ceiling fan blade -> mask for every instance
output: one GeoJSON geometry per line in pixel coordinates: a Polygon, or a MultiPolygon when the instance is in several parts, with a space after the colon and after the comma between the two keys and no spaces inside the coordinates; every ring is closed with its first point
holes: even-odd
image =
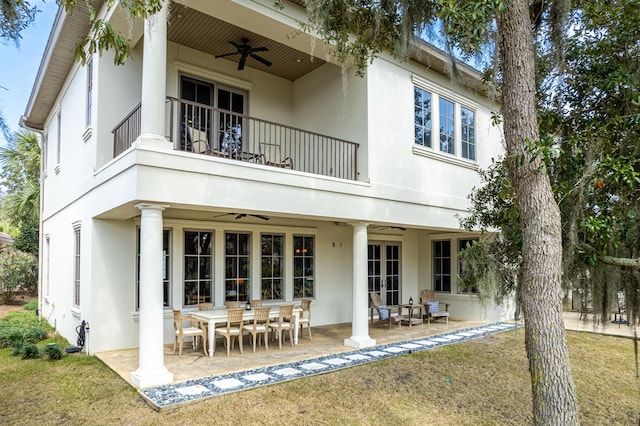
{"type": "Polygon", "coordinates": [[[267,66],[271,66],[272,64],[271,62],[259,56],[252,53],[250,53],[250,56],[260,62],[267,66]]]}
{"type": "Polygon", "coordinates": [[[242,55],[239,62],[238,69],[239,70],[243,70],[245,65],[247,55],[242,55]]]}
{"type": "Polygon", "coordinates": [[[265,220],[265,221],[270,219],[271,218],[261,215],[249,215],[263,220],[265,220]]]}
{"type": "Polygon", "coordinates": [[[252,52],[260,52],[266,51],[270,50],[266,47],[259,47],[257,48],[252,48],[252,52]]]}
{"type": "Polygon", "coordinates": [[[238,54],[238,52],[232,52],[234,53],[228,53],[214,56],[216,57],[214,58],[219,58],[229,56],[238,54]]]}
{"type": "Polygon", "coordinates": [[[212,217],[212,218],[216,218],[230,215],[234,215],[236,213],[222,213],[224,214],[217,215],[212,217]]]}
{"type": "Polygon", "coordinates": [[[240,47],[240,46],[242,46],[237,43],[231,40],[228,41],[228,42],[237,48],[240,49],[240,47]]]}
{"type": "Polygon", "coordinates": [[[235,219],[238,220],[243,218],[246,217],[246,214],[238,214],[235,219]]]}

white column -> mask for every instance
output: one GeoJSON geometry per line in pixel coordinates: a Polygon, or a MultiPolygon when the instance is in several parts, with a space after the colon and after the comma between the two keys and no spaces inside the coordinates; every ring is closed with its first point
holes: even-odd
{"type": "Polygon", "coordinates": [[[167,0],[159,12],[145,19],[144,28],[144,42],[142,84],[141,119],[141,133],[139,141],[146,145],[166,146],[167,142],[164,136],[165,130],[166,73],[167,41],[167,12],[169,1],[167,0]]]}
{"type": "Polygon", "coordinates": [[[367,273],[367,257],[368,249],[367,229],[368,223],[359,222],[357,223],[352,223],[353,229],[353,281],[352,285],[353,291],[352,326],[352,336],[344,341],[344,345],[359,348],[371,347],[377,344],[375,340],[370,338],[368,331],[368,296],[367,273]]]}
{"type": "Polygon", "coordinates": [[[163,251],[163,223],[162,212],[167,206],[147,204],[139,204],[135,206],[141,210],[140,239],[140,280],[139,335],[139,366],[137,370],[131,373],[131,382],[139,388],[168,384],[173,382],[173,374],[167,370],[164,364],[163,295],[162,273],[163,251]]]}

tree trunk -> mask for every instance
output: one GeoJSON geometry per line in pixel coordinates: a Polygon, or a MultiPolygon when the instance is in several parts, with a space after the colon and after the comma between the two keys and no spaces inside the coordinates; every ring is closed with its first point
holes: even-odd
{"type": "Polygon", "coordinates": [[[525,328],[525,341],[532,383],[534,424],[551,425],[578,425],[576,392],[570,369],[568,352],[562,314],[562,255],[560,215],[544,165],[539,158],[532,160],[532,155],[527,149],[527,142],[539,141],[535,97],[535,55],[527,0],[506,0],[506,9],[498,18],[499,46],[504,78],[503,99],[504,130],[508,159],[509,173],[519,207],[523,236],[521,287],[525,328]]]}

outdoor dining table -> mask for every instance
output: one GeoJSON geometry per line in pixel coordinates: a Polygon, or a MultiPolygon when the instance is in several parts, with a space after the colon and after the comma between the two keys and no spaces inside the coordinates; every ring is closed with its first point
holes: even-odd
{"type": "MultiPolygon", "coordinates": [[[[207,321],[208,327],[208,331],[207,335],[209,356],[211,357],[214,355],[215,341],[215,335],[214,335],[216,324],[226,324],[228,317],[227,309],[221,307],[210,310],[198,310],[189,312],[189,315],[202,320],[207,321]]],[[[299,322],[299,318],[301,310],[301,306],[294,306],[293,311],[293,326],[294,344],[298,345],[299,322]]],[[[243,320],[253,320],[255,316],[255,311],[253,308],[250,310],[245,310],[243,316],[243,320]]],[[[277,318],[279,315],[279,305],[271,305],[270,318],[277,318]]],[[[283,305],[290,304],[290,303],[283,303],[283,305]]]]}

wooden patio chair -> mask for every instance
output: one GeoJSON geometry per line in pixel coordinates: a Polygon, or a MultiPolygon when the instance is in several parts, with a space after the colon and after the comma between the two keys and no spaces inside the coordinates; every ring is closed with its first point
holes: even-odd
{"type": "Polygon", "coordinates": [[[260,343],[260,338],[264,342],[266,351],[268,351],[268,335],[269,329],[270,307],[254,307],[255,313],[253,322],[246,326],[245,326],[248,332],[253,338],[253,351],[255,354],[256,348],[256,343],[260,343]]]}
{"type": "Polygon", "coordinates": [[[173,313],[174,317],[173,321],[174,325],[174,347],[173,352],[175,353],[177,347],[179,347],[178,353],[181,358],[183,347],[185,337],[191,337],[193,340],[193,344],[194,348],[197,348],[197,338],[200,337],[202,341],[202,345],[204,350],[204,354],[208,356],[206,341],[207,337],[206,329],[203,321],[186,315],[182,315],[181,311],[173,308],[173,313]],[[184,322],[189,320],[189,325],[185,327],[184,322]]]}
{"type": "Polygon", "coordinates": [[[311,329],[310,325],[311,307],[311,299],[301,299],[301,310],[299,318],[300,331],[302,334],[303,326],[307,327],[309,339],[312,340],[311,329]]]}
{"type": "Polygon", "coordinates": [[[288,331],[290,343],[293,348],[293,337],[292,333],[293,327],[292,320],[293,322],[293,305],[281,305],[279,308],[279,315],[276,321],[272,321],[269,323],[269,327],[274,333],[277,332],[278,334],[279,350],[282,346],[283,335],[285,331],[288,331]]]}
{"type": "Polygon", "coordinates": [[[370,292],[371,303],[370,310],[370,325],[388,324],[390,330],[392,322],[399,323],[400,318],[398,312],[391,312],[398,307],[394,306],[388,306],[384,304],[381,297],[379,293],[375,292],[370,292]],[[376,323],[373,322],[374,318],[374,311],[378,311],[378,319],[376,323]]]}
{"type": "Polygon", "coordinates": [[[260,143],[260,155],[263,164],[275,167],[293,169],[293,159],[290,157],[282,157],[279,144],[271,143],[260,143]]]}
{"type": "Polygon", "coordinates": [[[445,318],[445,323],[448,324],[449,312],[449,308],[450,304],[446,303],[441,303],[436,300],[435,293],[431,290],[422,290],[420,293],[420,303],[424,305],[425,309],[425,317],[429,325],[432,318],[435,321],[441,318],[445,318]]]}
{"type": "Polygon", "coordinates": [[[225,308],[228,309],[236,309],[241,307],[241,302],[239,301],[226,301],[225,304],[225,308]]]}
{"type": "Polygon", "coordinates": [[[227,358],[230,354],[230,350],[233,348],[236,337],[239,343],[240,353],[243,354],[243,343],[242,336],[244,323],[243,322],[244,309],[240,308],[238,309],[228,309],[228,314],[226,326],[224,327],[215,328],[215,335],[219,335],[224,336],[227,350],[227,358]]]}

